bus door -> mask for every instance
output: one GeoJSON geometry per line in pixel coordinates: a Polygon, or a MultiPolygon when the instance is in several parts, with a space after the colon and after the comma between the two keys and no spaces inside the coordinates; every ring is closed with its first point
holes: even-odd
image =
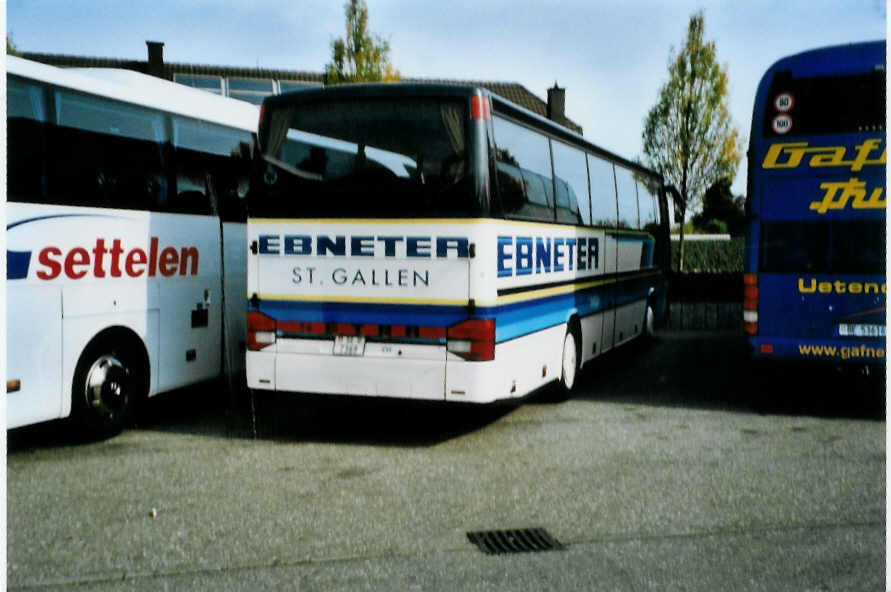
{"type": "Polygon", "coordinates": [[[177,203],[171,210],[198,215],[178,217],[174,223],[181,225],[192,237],[201,237],[200,262],[197,275],[192,276],[190,267],[184,279],[174,288],[179,294],[175,301],[184,303],[175,312],[181,324],[179,328],[168,326],[170,339],[175,339],[178,331],[187,336],[187,342],[175,347],[168,360],[194,381],[218,375],[225,354],[225,370],[232,376],[243,367],[243,354],[239,346],[242,341],[244,317],[245,211],[243,200],[247,192],[247,177],[249,172],[251,136],[249,132],[180,116],[173,116],[173,140],[176,168],[176,196],[171,199],[177,203]],[[182,333],[183,325],[190,330],[182,333]]]}
{"type": "Polygon", "coordinates": [[[618,235],[614,232],[607,231],[604,237],[604,276],[608,278],[603,288],[603,296],[604,304],[600,353],[611,350],[615,343],[616,309],[616,283],[614,279],[617,267],[618,235]]]}
{"type": "Polygon", "coordinates": [[[159,387],[163,390],[218,376],[221,365],[220,346],[222,299],[220,279],[220,230],[218,218],[211,216],[182,216],[166,214],[152,214],[152,241],[158,241],[159,275],[164,276],[159,279],[160,338],[159,359],[160,374],[159,387]]]}

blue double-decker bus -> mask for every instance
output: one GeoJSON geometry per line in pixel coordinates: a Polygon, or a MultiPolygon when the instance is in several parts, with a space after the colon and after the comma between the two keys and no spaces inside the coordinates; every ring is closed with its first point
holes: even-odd
{"type": "Polygon", "coordinates": [[[757,90],[750,137],[747,212],[748,221],[744,285],[744,327],[753,358],[823,363],[839,366],[856,365],[869,370],[884,369],[886,328],[885,235],[886,195],[885,74],[885,41],[879,41],[816,49],[781,59],[766,71],[757,90]]]}

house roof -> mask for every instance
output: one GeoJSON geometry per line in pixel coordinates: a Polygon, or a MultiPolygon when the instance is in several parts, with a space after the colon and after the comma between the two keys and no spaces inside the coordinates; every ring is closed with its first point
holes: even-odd
{"type": "MultiPolygon", "coordinates": [[[[308,82],[316,84],[324,84],[324,73],[290,70],[179,63],[164,61],[163,66],[164,76],[171,80],[174,74],[205,75],[226,77],[261,78],[268,78],[286,81],[308,82]]],[[[539,115],[547,118],[547,102],[543,100],[519,83],[511,82],[417,78],[404,78],[402,81],[416,83],[433,83],[476,86],[481,87],[539,115]]],[[[58,67],[80,67],[119,68],[137,71],[146,74],[150,73],[148,61],[53,54],[22,52],[21,57],[34,61],[58,67]]],[[[564,125],[578,134],[582,135],[582,127],[573,121],[566,118],[564,125]]]]}

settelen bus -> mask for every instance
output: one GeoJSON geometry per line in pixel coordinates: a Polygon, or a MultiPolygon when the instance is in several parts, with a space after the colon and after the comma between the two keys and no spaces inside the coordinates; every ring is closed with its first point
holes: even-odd
{"type": "Polygon", "coordinates": [[[663,271],[668,255],[667,206],[659,175],[597,147],[564,128],[478,88],[454,85],[354,85],[303,91],[266,99],[262,108],[255,173],[248,200],[248,308],[247,383],[251,389],[393,397],[482,403],[522,396],[554,380],[571,390],[581,364],[638,336],[666,313],[663,271]]]}
{"type": "Polygon", "coordinates": [[[747,214],[748,218],[744,313],[744,324],[753,357],[757,360],[799,361],[878,368],[885,366],[886,281],[885,276],[886,156],[885,111],[885,42],[874,42],[817,49],[782,59],[766,71],[757,91],[750,138],[747,214]]]}
{"type": "Polygon", "coordinates": [[[7,426],[11,428],[71,415],[90,433],[105,435],[119,431],[136,399],[219,376],[224,368],[233,376],[243,375],[243,357],[238,344],[244,341],[245,198],[250,167],[250,149],[258,118],[257,107],[126,70],[63,70],[7,55],[8,203],[6,208],[7,272],[7,426]]]}

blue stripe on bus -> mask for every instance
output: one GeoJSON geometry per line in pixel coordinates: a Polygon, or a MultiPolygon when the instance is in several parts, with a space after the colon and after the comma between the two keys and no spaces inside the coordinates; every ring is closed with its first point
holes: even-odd
{"type": "Polygon", "coordinates": [[[496,342],[503,342],[566,322],[572,310],[581,318],[616,307],[645,299],[652,278],[640,278],[620,284],[605,284],[563,294],[496,306],[476,307],[471,315],[467,306],[387,304],[375,303],[286,301],[262,299],[258,307],[249,306],[250,310],[257,311],[279,321],[286,321],[446,327],[470,318],[496,318],[496,342]]]}
{"type": "Polygon", "coordinates": [[[32,251],[11,251],[7,250],[7,280],[27,278],[28,274],[32,251]]]}

